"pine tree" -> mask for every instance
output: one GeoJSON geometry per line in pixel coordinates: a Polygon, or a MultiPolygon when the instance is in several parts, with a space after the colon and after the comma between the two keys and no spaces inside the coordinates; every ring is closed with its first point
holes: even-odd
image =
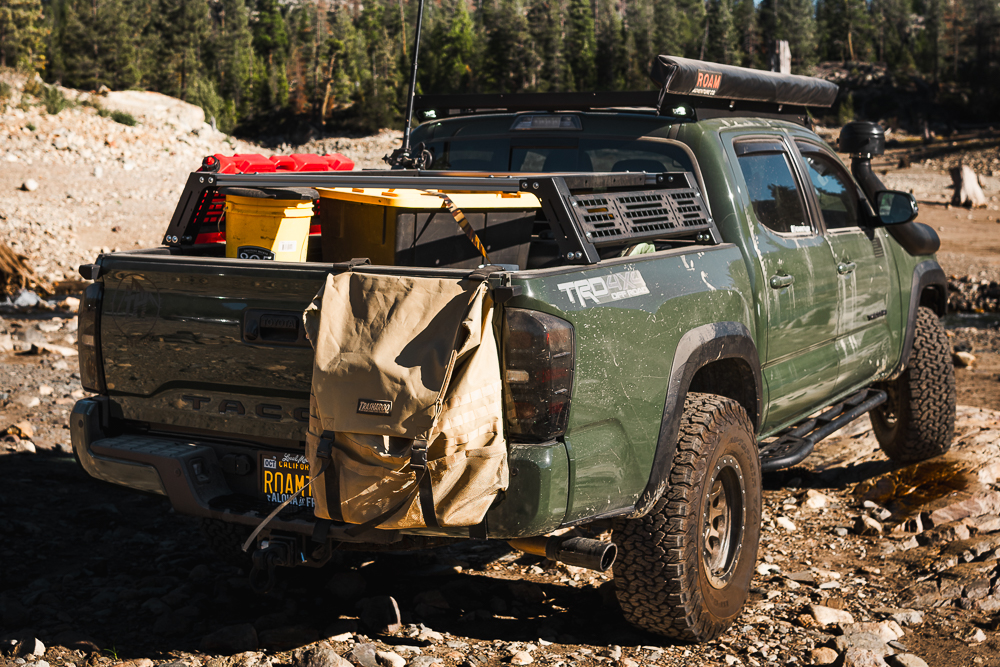
{"type": "Polygon", "coordinates": [[[672,0],[677,4],[674,14],[677,25],[675,31],[675,38],[680,52],[673,54],[693,58],[702,58],[706,44],[706,29],[707,25],[706,6],[704,0],[672,0]]]}
{"type": "Polygon", "coordinates": [[[286,23],[277,0],[257,0],[255,13],[251,22],[252,40],[253,49],[256,56],[253,71],[253,92],[255,100],[255,108],[259,111],[269,111],[286,106],[288,99],[288,82],[285,63],[290,45],[286,23]]]}
{"type": "Polygon", "coordinates": [[[909,29],[910,20],[909,3],[905,0],[872,0],[872,11],[875,16],[878,35],[878,59],[886,63],[893,69],[899,71],[905,71],[912,67],[913,61],[909,41],[909,29]]]}
{"type": "Polygon", "coordinates": [[[569,44],[564,42],[565,7],[562,0],[530,0],[527,12],[527,20],[531,41],[539,60],[538,66],[527,88],[538,92],[566,90],[574,90],[573,71],[571,61],[575,59],[575,54],[567,58],[569,44]]]}
{"type": "Polygon", "coordinates": [[[758,15],[764,44],[769,54],[773,53],[774,46],[778,40],[788,41],[792,57],[792,72],[807,75],[817,58],[815,8],[811,0],[761,0],[758,15]]]}
{"type": "Polygon", "coordinates": [[[214,9],[212,47],[206,55],[217,82],[218,93],[224,101],[218,117],[218,125],[224,132],[230,132],[241,118],[249,116],[252,111],[251,96],[253,59],[252,36],[249,26],[249,11],[244,0],[220,0],[214,9]]]}
{"type": "Polygon", "coordinates": [[[58,9],[63,23],[59,28],[59,56],[55,59],[62,63],[61,68],[52,73],[55,78],[62,80],[66,86],[95,90],[104,85],[114,89],[128,88],[139,84],[143,75],[140,38],[148,22],[149,4],[145,2],[131,2],[127,0],[65,0],[58,9]]]}
{"type": "Polygon", "coordinates": [[[817,8],[817,26],[820,37],[820,50],[819,54],[821,58],[848,61],[866,60],[872,56],[870,45],[873,28],[870,16],[867,9],[866,0],[819,0],[817,8]]]}
{"type": "Polygon", "coordinates": [[[597,16],[595,28],[596,36],[596,73],[597,89],[606,91],[621,90],[625,88],[625,73],[627,69],[625,62],[625,50],[622,18],[616,6],[615,0],[597,0],[597,16]]]}
{"type": "Polygon", "coordinates": [[[459,0],[450,7],[445,6],[443,16],[436,20],[421,49],[419,79],[423,91],[429,93],[448,93],[471,92],[475,89],[478,67],[478,59],[477,42],[474,23],[463,1],[459,0]]]}
{"type": "Polygon", "coordinates": [[[202,57],[210,31],[209,9],[206,0],[158,0],[156,8],[156,18],[152,26],[158,37],[156,56],[158,66],[150,70],[150,75],[158,90],[172,96],[197,104],[208,102],[213,93],[207,86],[202,67],[202,57]]]}
{"type": "Polygon", "coordinates": [[[535,77],[537,61],[523,7],[520,0],[488,0],[481,11],[482,20],[486,36],[486,46],[482,65],[485,89],[495,92],[517,92],[527,89],[535,77]]]}
{"type": "Polygon", "coordinates": [[[739,43],[739,51],[743,65],[747,67],[758,68],[762,67],[761,57],[762,53],[761,39],[759,30],[756,7],[753,0],[737,0],[734,6],[733,11],[735,29],[740,36],[739,43]]]}
{"type": "Polygon", "coordinates": [[[366,3],[358,21],[358,30],[364,45],[363,65],[355,109],[356,116],[364,129],[375,131],[395,124],[399,116],[398,100],[400,79],[398,65],[399,45],[387,28],[391,21],[388,17],[384,0],[374,0],[366,3]]]}
{"type": "Polygon", "coordinates": [[[625,88],[635,90],[647,89],[653,86],[649,76],[653,58],[657,57],[655,41],[652,0],[630,0],[625,6],[624,23],[626,68],[625,75],[625,88]]]}
{"type": "Polygon", "coordinates": [[[730,0],[710,0],[708,12],[708,35],[706,53],[708,60],[724,64],[740,65],[738,46],[738,35],[735,26],[733,13],[730,4],[730,0]]]}
{"type": "Polygon", "coordinates": [[[0,67],[13,66],[35,67],[40,66],[44,67],[44,58],[40,60],[45,32],[42,8],[40,0],[3,0],[0,4],[0,67]]]}
{"type": "Polygon", "coordinates": [[[573,90],[588,91],[593,90],[596,83],[596,55],[595,28],[593,15],[589,0],[569,0],[568,7],[566,46],[567,58],[572,75],[573,90]]]}

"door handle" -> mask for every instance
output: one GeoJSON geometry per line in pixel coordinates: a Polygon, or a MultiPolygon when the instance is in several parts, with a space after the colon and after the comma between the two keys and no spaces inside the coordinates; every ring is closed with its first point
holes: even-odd
{"type": "Polygon", "coordinates": [[[856,268],[856,262],[842,262],[838,264],[838,272],[840,275],[844,275],[852,273],[856,268]]]}
{"type": "Polygon", "coordinates": [[[776,275],[771,277],[769,283],[772,288],[779,289],[789,286],[793,283],[794,278],[790,275],[776,275]]]}

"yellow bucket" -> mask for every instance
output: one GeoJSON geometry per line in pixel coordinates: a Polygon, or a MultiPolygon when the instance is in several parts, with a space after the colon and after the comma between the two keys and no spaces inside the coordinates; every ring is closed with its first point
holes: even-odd
{"type": "Polygon", "coordinates": [[[232,258],[269,260],[291,262],[305,262],[308,250],[309,230],[314,208],[312,200],[273,199],[226,194],[226,256],[232,258]]]}

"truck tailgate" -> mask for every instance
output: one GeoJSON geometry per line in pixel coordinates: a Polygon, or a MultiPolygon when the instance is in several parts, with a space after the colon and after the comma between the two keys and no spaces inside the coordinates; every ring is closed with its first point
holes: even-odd
{"type": "Polygon", "coordinates": [[[228,437],[302,442],[308,418],[308,404],[313,354],[302,328],[301,314],[334,266],[323,264],[296,264],[185,257],[154,253],[114,254],[102,259],[104,291],[101,320],[101,348],[112,417],[148,422],[151,428],[177,428],[191,434],[202,432],[228,437]]]}

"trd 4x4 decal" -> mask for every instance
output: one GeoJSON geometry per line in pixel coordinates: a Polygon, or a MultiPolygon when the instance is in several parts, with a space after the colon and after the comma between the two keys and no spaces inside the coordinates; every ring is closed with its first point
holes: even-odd
{"type": "Polygon", "coordinates": [[[579,304],[584,307],[589,306],[588,299],[597,305],[643,295],[650,293],[641,274],[637,269],[598,277],[557,284],[557,288],[567,295],[571,304],[579,304]]]}

